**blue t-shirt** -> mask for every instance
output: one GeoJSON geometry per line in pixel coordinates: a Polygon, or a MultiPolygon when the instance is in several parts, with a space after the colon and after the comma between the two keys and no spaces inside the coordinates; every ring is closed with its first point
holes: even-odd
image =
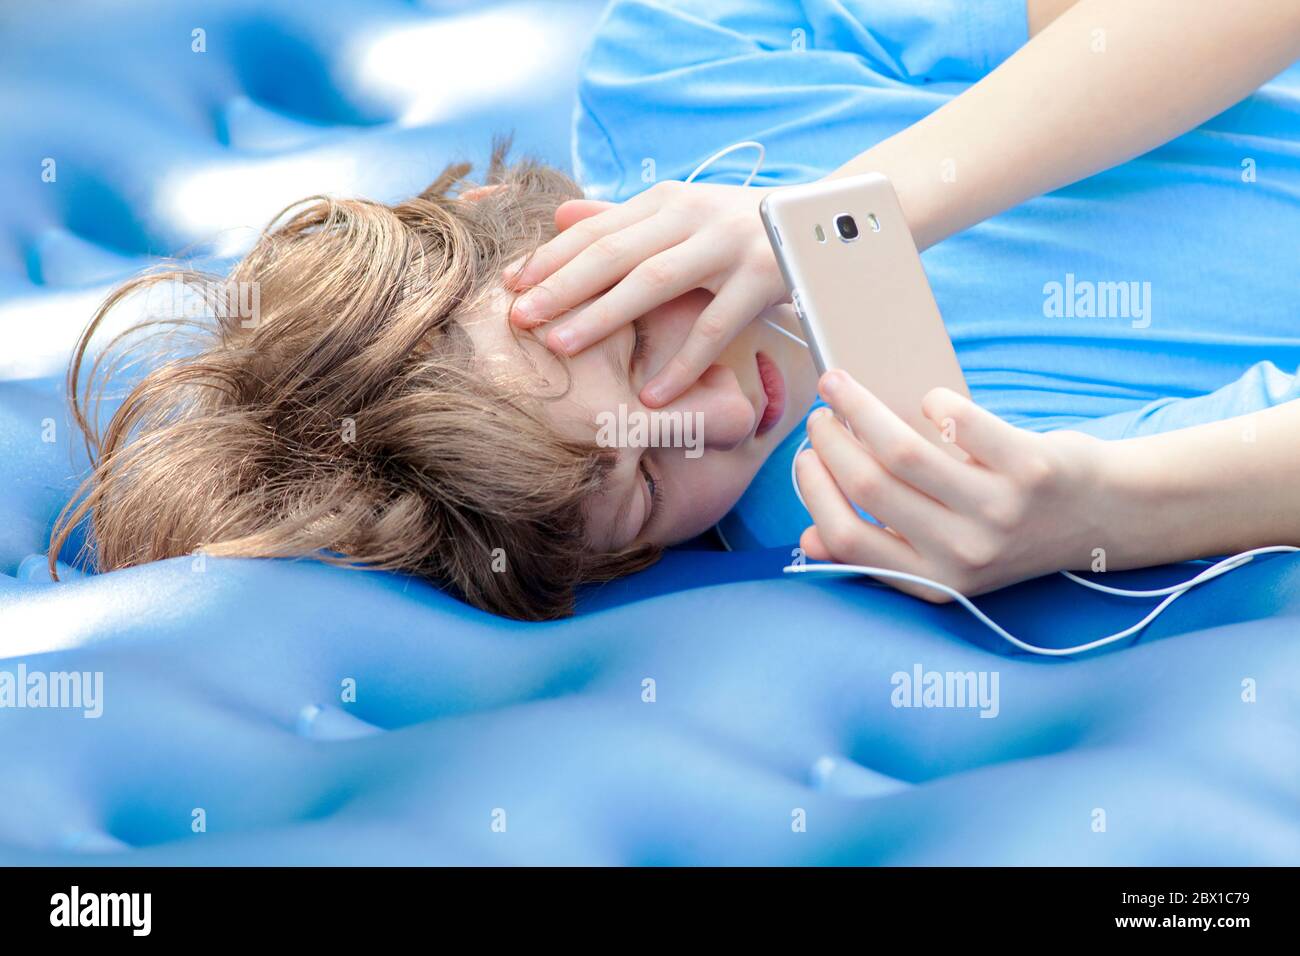
{"type": "MultiPolygon", "coordinates": [[[[1152,433],[1228,417],[1300,397],[1294,370],[1300,365],[1300,69],[1294,66],[1237,106],[1145,156],[1001,214],[927,250],[922,258],[972,394],[980,404],[1017,425],[1037,430],[1069,427],[1110,439],[1152,433]]],[[[989,72],[1028,40],[1024,0],[614,0],[583,62],[575,120],[575,168],[589,195],[623,201],[659,179],[684,179],[706,156],[734,142],[755,138],[768,148],[758,185],[796,184],[820,177],[879,141],[914,123],[989,72]]],[[[734,547],[792,542],[808,521],[789,490],[789,460],[803,433],[798,428],[760,474],[722,529],[734,547]]],[[[753,151],[739,151],[713,164],[701,180],[740,183],[753,164],[753,151]]]]}

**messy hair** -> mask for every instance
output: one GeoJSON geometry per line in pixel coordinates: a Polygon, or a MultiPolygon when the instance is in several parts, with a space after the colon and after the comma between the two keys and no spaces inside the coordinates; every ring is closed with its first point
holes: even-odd
{"type": "Polygon", "coordinates": [[[584,505],[599,491],[611,465],[608,449],[562,437],[545,415],[545,398],[489,377],[458,319],[500,288],[500,269],[554,235],[554,208],[582,193],[566,175],[529,159],[507,164],[508,141],[496,142],[483,183],[471,183],[469,163],[450,164],[419,196],[394,204],[315,196],[284,209],[227,277],[171,265],[135,277],[113,290],[81,334],[68,369],[68,394],[93,470],[54,524],[49,567],[75,528],[86,520],[84,553],[100,571],[199,552],[210,556],[312,558],[359,568],[395,570],[430,579],[477,607],[522,620],[552,619],[572,613],[576,586],[639,570],[659,555],[648,545],[606,554],[590,546],[584,505]],[[114,337],[82,375],[91,339],[117,305],[166,282],[205,305],[145,317],[114,337]],[[101,434],[98,407],[113,377],[143,358],[146,371],[130,388],[101,434]],[[233,290],[251,288],[258,292],[257,317],[226,307],[233,290]],[[472,201],[457,197],[476,185],[501,186],[472,201]]]}

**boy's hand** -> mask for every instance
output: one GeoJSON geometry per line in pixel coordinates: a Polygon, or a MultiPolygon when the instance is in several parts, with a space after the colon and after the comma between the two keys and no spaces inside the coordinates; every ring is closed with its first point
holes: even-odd
{"type": "Polygon", "coordinates": [[[521,264],[506,268],[503,278],[508,288],[525,290],[512,307],[511,321],[526,329],[553,319],[589,299],[601,297],[580,315],[557,325],[545,338],[552,350],[571,355],[581,351],[658,306],[698,287],[713,293],[715,297],[698,318],[680,350],[644,388],[640,398],[647,406],[660,407],[678,397],[703,374],[737,333],[766,309],[788,297],[757,209],[769,189],[666,181],[619,205],[577,200],[559,206],[555,220],[563,231],[521,264]]]}
{"type": "MultiPolygon", "coordinates": [[[[925,439],[846,373],[831,370],[820,381],[821,395],[852,428],[852,432],[827,409],[817,410],[807,425],[813,448],[801,454],[796,466],[801,491],[816,525],[804,531],[800,544],[811,559],[888,568],[934,579],[970,596],[1063,568],[1089,568],[1094,549],[1109,544],[1103,528],[1107,512],[1100,465],[1105,443],[1077,432],[1035,433],[1013,427],[950,389],[936,389],[924,396],[923,412],[971,458],[962,462],[925,439]],[[887,526],[879,527],[861,518],[851,501],[887,526]]],[[[894,587],[935,603],[950,600],[939,591],[911,583],[886,580],[894,587]]]]}

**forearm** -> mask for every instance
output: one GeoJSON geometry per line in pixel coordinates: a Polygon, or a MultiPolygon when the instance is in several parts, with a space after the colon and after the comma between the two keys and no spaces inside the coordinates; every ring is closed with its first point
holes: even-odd
{"type": "Polygon", "coordinates": [[[1052,19],[1061,5],[1054,2],[1036,13],[1042,31],[981,81],[916,124],[873,147],[830,174],[830,178],[872,171],[882,172],[892,179],[920,249],[1031,197],[1054,190],[1153,149],[1236,103],[1300,56],[1300,4],[1261,0],[1081,0],[1052,19]]]}
{"type": "Polygon", "coordinates": [[[1273,544],[1300,545],[1300,404],[1300,399],[1244,416],[1152,436],[1105,443],[1101,468],[1102,501],[1108,512],[1102,523],[1105,532],[1097,545],[1106,549],[1108,566],[1118,569],[1242,551],[1273,544]]]}
{"type": "Polygon", "coordinates": [[[1029,37],[1035,36],[1068,9],[1076,4],[1079,0],[1026,0],[1026,15],[1029,37]]]}

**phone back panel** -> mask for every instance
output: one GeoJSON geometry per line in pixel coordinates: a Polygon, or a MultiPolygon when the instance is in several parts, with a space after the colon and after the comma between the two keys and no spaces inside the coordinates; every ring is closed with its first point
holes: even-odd
{"type": "Polygon", "coordinates": [[[760,207],[764,223],[819,370],[843,368],[928,439],[941,443],[941,432],[921,413],[920,400],[932,387],[945,386],[968,396],[968,389],[891,182],[880,174],[867,175],[780,189],[767,196],[760,207]],[[846,213],[858,224],[858,238],[845,242],[836,231],[836,218],[846,213]]]}

